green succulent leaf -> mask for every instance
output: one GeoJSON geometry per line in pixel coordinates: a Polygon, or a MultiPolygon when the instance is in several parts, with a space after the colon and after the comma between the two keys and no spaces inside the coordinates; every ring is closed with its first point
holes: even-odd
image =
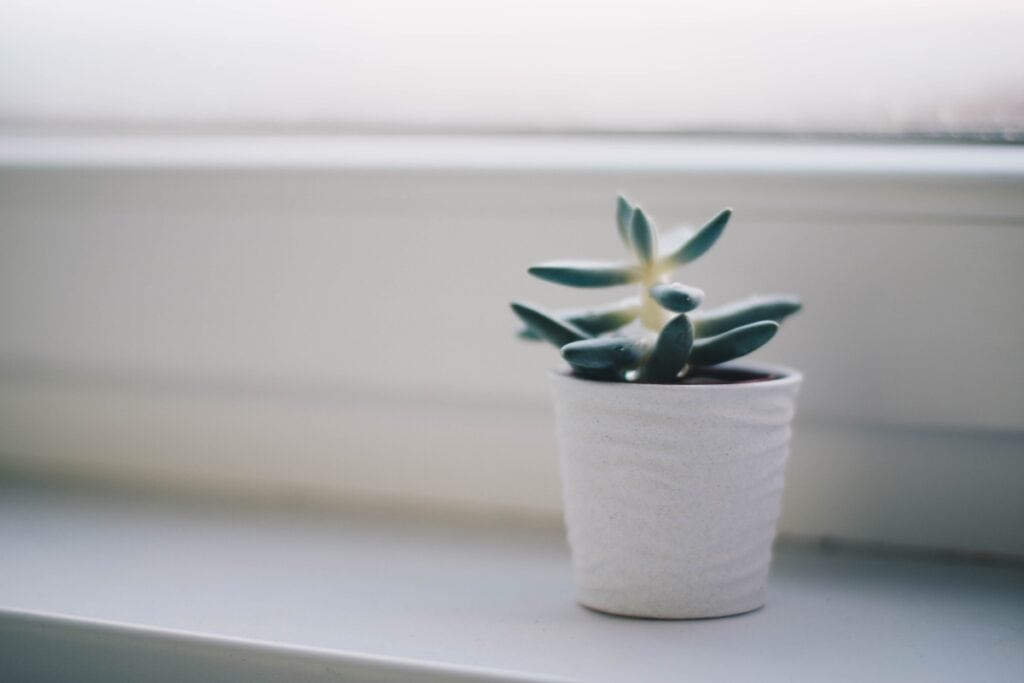
{"type": "Polygon", "coordinates": [[[568,286],[586,288],[607,287],[635,282],[640,278],[640,272],[638,268],[630,264],[614,262],[588,261],[553,261],[530,267],[529,273],[541,279],[568,286]]]}
{"type": "Polygon", "coordinates": [[[559,347],[588,338],[589,335],[574,325],[558,319],[546,312],[538,308],[522,302],[512,302],[511,307],[520,320],[536,335],[559,347]]]}
{"type": "Polygon", "coordinates": [[[681,314],[668,322],[662,329],[658,336],[653,349],[640,372],[639,380],[651,382],[667,382],[673,380],[687,363],[694,340],[692,323],[685,314],[681,314]]]}
{"type": "Polygon", "coordinates": [[[711,248],[721,235],[732,214],[731,209],[724,209],[707,223],[680,247],[674,252],[668,255],[665,260],[671,265],[681,265],[692,261],[698,258],[711,248]]]}
{"type": "Polygon", "coordinates": [[[530,274],[547,281],[578,288],[599,288],[639,283],[641,295],[601,306],[566,309],[551,312],[526,303],[512,302],[512,309],[525,326],[517,332],[521,338],[547,341],[558,347],[576,376],[597,380],[620,382],[673,382],[703,367],[713,366],[746,355],[768,342],[776,333],[782,321],[802,308],[798,299],[785,295],[756,296],[711,310],[698,312],[705,296],[701,289],[670,281],[669,273],[678,266],[698,259],[719,240],[733,213],[725,208],[696,231],[683,227],[660,234],[646,213],[621,193],[616,199],[616,222],[619,235],[631,255],[629,262],[576,260],[560,260],[538,264],[529,269],[530,274]],[[648,330],[637,340],[615,331],[632,323],[648,330]]]}
{"type": "Polygon", "coordinates": [[[629,233],[629,241],[641,262],[646,265],[654,262],[657,255],[657,234],[643,210],[636,206],[632,214],[629,233]]]}
{"type": "MultiPolygon", "coordinates": [[[[553,317],[574,325],[584,332],[595,336],[621,328],[634,320],[639,315],[641,308],[639,298],[631,297],[607,305],[589,308],[563,309],[552,313],[553,317]]],[[[517,332],[522,339],[541,339],[526,326],[525,327],[517,332]]]]}
{"type": "Polygon", "coordinates": [[[607,370],[622,372],[635,368],[642,360],[646,351],[644,344],[637,340],[626,337],[608,337],[596,339],[588,339],[568,344],[561,348],[562,356],[575,368],[585,370],[607,370]]]}
{"type": "Polygon", "coordinates": [[[693,345],[689,361],[691,366],[705,366],[716,365],[746,355],[768,342],[775,334],[779,328],[779,324],[770,320],[764,320],[735,328],[716,336],[697,340],[693,345]]]}
{"type": "Polygon", "coordinates": [[[650,292],[652,298],[665,309],[679,313],[684,313],[694,310],[703,302],[704,292],[696,287],[690,287],[677,282],[670,284],[658,284],[651,287],[650,292]]]}
{"type": "Polygon", "coordinates": [[[772,295],[751,297],[725,305],[695,316],[694,325],[698,337],[708,337],[718,335],[732,329],[758,321],[769,320],[780,322],[801,309],[802,305],[796,297],[784,295],[772,295]]]}
{"type": "Polygon", "coordinates": [[[617,198],[616,215],[618,228],[620,236],[623,242],[627,247],[631,248],[629,235],[634,205],[624,196],[620,194],[617,198]]]}

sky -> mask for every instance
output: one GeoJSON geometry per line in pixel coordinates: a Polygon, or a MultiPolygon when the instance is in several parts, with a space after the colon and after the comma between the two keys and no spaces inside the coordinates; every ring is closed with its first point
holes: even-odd
{"type": "Polygon", "coordinates": [[[266,128],[695,131],[838,131],[871,132],[1024,131],[1024,2],[1004,0],[861,0],[857,3],[742,0],[609,2],[566,0],[520,0],[516,2],[379,0],[343,2],[324,0],[177,1],[169,0],[7,0],[0,9],[0,123],[17,124],[266,128]]]}

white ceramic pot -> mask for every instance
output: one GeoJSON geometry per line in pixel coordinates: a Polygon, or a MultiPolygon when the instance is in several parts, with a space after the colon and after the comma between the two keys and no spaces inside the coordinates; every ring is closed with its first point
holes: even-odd
{"type": "Polygon", "coordinates": [[[552,379],[566,518],[578,601],[589,608],[622,615],[671,619],[725,616],[749,611],[764,606],[772,545],[779,515],[795,400],[802,376],[792,369],[751,363],[735,366],[772,376],[769,380],[731,384],[697,385],[624,384],[584,380],[566,373],[552,372],[552,379]]]}

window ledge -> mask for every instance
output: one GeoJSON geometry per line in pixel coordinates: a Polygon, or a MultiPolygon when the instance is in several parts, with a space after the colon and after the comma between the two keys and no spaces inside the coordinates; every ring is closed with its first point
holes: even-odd
{"type": "Polygon", "coordinates": [[[742,174],[777,176],[896,176],[905,178],[960,179],[980,178],[1018,183],[1024,176],[1024,151],[1017,145],[995,145],[807,141],[782,139],[690,138],[683,136],[432,135],[187,135],[19,134],[8,132],[0,136],[0,168],[210,168],[465,171],[553,171],[742,174]]]}
{"type": "Polygon", "coordinates": [[[590,612],[573,603],[567,553],[558,527],[520,521],[361,509],[303,510],[238,502],[156,499],[126,492],[71,491],[7,482],[0,495],[0,541],[8,559],[0,568],[0,665],[16,679],[179,680],[458,680],[785,680],[1019,680],[1024,674],[1022,614],[1024,575],[1020,567],[943,563],[787,546],[777,552],[768,607],[754,614],[719,620],[668,622],[621,619],[590,612]]]}

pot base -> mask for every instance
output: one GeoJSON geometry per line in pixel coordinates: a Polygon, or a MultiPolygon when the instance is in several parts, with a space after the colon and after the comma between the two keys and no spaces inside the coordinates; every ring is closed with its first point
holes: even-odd
{"type": "Polygon", "coordinates": [[[721,575],[709,575],[696,571],[688,575],[683,566],[678,567],[679,571],[662,573],[662,579],[645,586],[630,582],[619,583],[607,575],[596,577],[604,585],[598,586],[578,585],[575,595],[577,602],[590,610],[626,617],[666,620],[710,619],[732,616],[751,612],[761,608],[766,604],[768,565],[764,565],[743,569],[743,577],[735,576],[737,568],[726,568],[721,575]]]}
{"type": "Polygon", "coordinates": [[[765,602],[749,608],[736,611],[729,610],[718,613],[705,614],[701,613],[674,613],[670,615],[639,613],[629,610],[620,610],[606,609],[588,604],[577,597],[577,603],[585,609],[602,615],[623,618],[662,621],[680,621],[684,620],[693,621],[734,617],[740,616],[758,611],[764,608],[765,602]]]}

